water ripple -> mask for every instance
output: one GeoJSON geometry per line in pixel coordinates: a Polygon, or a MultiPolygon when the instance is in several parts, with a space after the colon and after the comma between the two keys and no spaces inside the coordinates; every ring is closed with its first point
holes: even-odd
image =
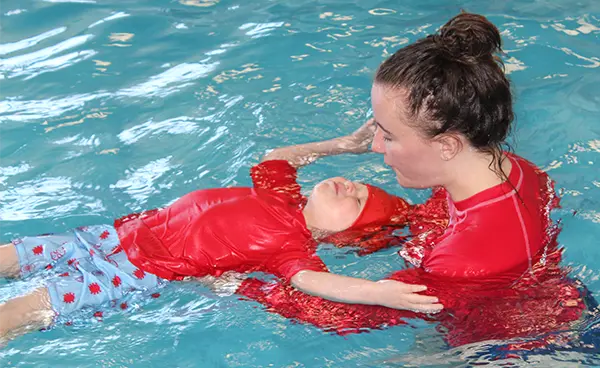
{"type": "Polygon", "coordinates": [[[43,177],[38,179],[21,182],[16,186],[0,192],[0,221],[20,221],[30,219],[53,218],[59,216],[67,216],[81,208],[99,212],[105,209],[101,201],[89,196],[82,195],[75,190],[82,188],[82,184],[74,183],[70,177],[43,177]]]}
{"type": "Polygon", "coordinates": [[[164,184],[156,183],[157,179],[161,178],[167,172],[178,166],[170,163],[172,156],[168,156],[160,159],[154,160],[143,166],[132,171],[126,171],[127,178],[119,180],[116,184],[110,186],[111,189],[121,189],[136,201],[135,209],[139,210],[142,209],[141,205],[144,204],[151,195],[159,193],[163,189],[167,189],[173,184],[164,184]]]}
{"type": "Polygon", "coordinates": [[[37,121],[59,117],[70,111],[83,108],[86,103],[101,97],[111,95],[107,93],[100,93],[96,94],[77,94],[61,98],[51,98],[40,100],[19,100],[15,98],[10,98],[0,101],[0,122],[14,121],[18,122],[37,121]]]}
{"type": "Polygon", "coordinates": [[[284,25],[284,22],[272,22],[270,23],[246,23],[239,27],[240,30],[247,30],[245,34],[254,38],[258,38],[267,36],[270,34],[269,32],[284,25]]]}
{"type": "Polygon", "coordinates": [[[88,29],[109,21],[116,19],[122,18],[130,16],[130,14],[123,12],[117,12],[113,14],[88,26],[88,29]]]}
{"type": "Polygon", "coordinates": [[[5,44],[0,44],[0,55],[8,54],[19,50],[31,47],[42,41],[46,39],[64,32],[68,28],[64,27],[60,27],[55,29],[48,31],[36,36],[19,41],[5,44]]]}
{"type": "Polygon", "coordinates": [[[9,11],[4,14],[7,16],[11,16],[21,14],[28,11],[25,9],[16,9],[9,11]]]}
{"type": "Polygon", "coordinates": [[[191,85],[190,82],[203,77],[207,75],[215,69],[219,63],[215,62],[210,64],[198,63],[183,63],[175,66],[160,74],[150,77],[148,81],[121,90],[115,93],[117,96],[130,97],[165,97],[178,91],[187,86],[191,85]]]}
{"type": "Polygon", "coordinates": [[[30,165],[26,163],[24,163],[17,166],[14,166],[0,167],[0,184],[4,184],[4,183],[8,178],[8,177],[16,175],[27,171],[31,169],[30,165]]]}
{"type": "MultiPolygon", "coordinates": [[[[190,134],[200,130],[198,125],[192,118],[185,116],[174,118],[159,122],[149,121],[140,125],[135,126],[125,130],[118,135],[118,138],[126,145],[132,144],[149,135],[159,135],[163,133],[170,134],[190,134]]],[[[207,127],[198,133],[200,135],[204,134],[209,128],[207,127]]]]}
{"type": "Polygon", "coordinates": [[[4,78],[14,78],[20,76],[26,76],[25,80],[27,80],[44,73],[64,68],[91,57],[98,52],[90,50],[77,51],[64,56],[46,60],[52,56],[67,50],[83,45],[94,37],[93,35],[82,35],[68,39],[57,44],[31,53],[6,59],[0,59],[0,72],[4,78]]]}

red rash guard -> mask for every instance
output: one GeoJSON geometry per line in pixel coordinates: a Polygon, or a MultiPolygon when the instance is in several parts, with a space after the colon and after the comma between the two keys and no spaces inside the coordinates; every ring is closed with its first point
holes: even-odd
{"type": "Polygon", "coordinates": [[[578,289],[576,283],[566,278],[567,272],[559,267],[562,252],[557,245],[558,228],[549,217],[550,210],[558,205],[552,182],[548,176],[520,157],[508,154],[512,164],[509,182],[493,187],[463,201],[454,203],[444,189],[435,189],[431,198],[424,204],[414,206],[409,217],[410,229],[414,237],[403,246],[399,253],[415,267],[395,272],[388,278],[413,284],[424,284],[428,286],[427,294],[437,296],[445,307],[441,313],[431,316],[376,306],[342,304],[304,294],[283,283],[268,283],[254,279],[246,280],[238,290],[239,294],[263,304],[271,311],[287,317],[310,323],[329,331],[344,334],[405,323],[403,319],[417,317],[438,322],[446,330],[445,339],[453,346],[490,339],[505,339],[518,336],[527,336],[568,327],[569,323],[580,318],[585,307],[582,300],[583,292],[578,289]]]}
{"type": "Polygon", "coordinates": [[[267,272],[288,280],[300,270],[327,271],[326,266],[315,254],[316,244],[307,228],[301,210],[303,198],[296,180],[296,170],[285,161],[265,161],[251,169],[254,188],[223,188],[194,191],[184,196],[166,208],[130,215],[114,221],[121,244],[131,262],[141,269],[166,279],[177,280],[187,276],[219,275],[226,271],[249,272],[256,271],[267,272]]]}
{"type": "Polygon", "coordinates": [[[447,202],[449,217],[448,225],[443,234],[435,240],[434,246],[424,249],[422,266],[427,272],[446,276],[471,278],[492,277],[514,280],[532,266],[533,257],[544,249],[545,232],[550,224],[545,212],[544,193],[546,182],[535,167],[519,157],[509,155],[512,166],[507,182],[490,188],[459,202],[454,202],[447,194],[447,202]]]}
{"type": "MultiPolygon", "coordinates": [[[[301,194],[296,179],[297,170],[284,160],[270,160],[255,166],[250,170],[254,188],[225,188],[200,190],[187,194],[166,208],[127,216],[115,221],[115,225],[121,244],[117,251],[124,248],[130,261],[141,269],[166,279],[179,280],[186,276],[218,276],[227,271],[246,272],[266,272],[288,280],[300,270],[327,271],[325,264],[315,255],[316,243],[306,225],[302,210],[306,200],[301,194]]],[[[349,229],[332,235],[332,239],[347,240],[369,231],[374,231],[384,224],[405,224],[409,206],[403,199],[389,194],[379,188],[367,185],[368,195],[362,211],[349,229]]],[[[372,251],[380,245],[374,238],[367,247],[372,251]]]]}

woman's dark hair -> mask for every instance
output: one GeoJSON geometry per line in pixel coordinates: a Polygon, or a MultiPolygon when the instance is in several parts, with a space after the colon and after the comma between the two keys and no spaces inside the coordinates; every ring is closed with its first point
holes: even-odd
{"type": "Polygon", "coordinates": [[[514,117],[511,98],[510,84],[505,75],[502,62],[497,54],[501,53],[501,37],[497,28],[483,16],[463,12],[446,23],[439,31],[397,51],[380,65],[375,76],[375,82],[389,87],[402,89],[408,93],[408,113],[418,122],[417,126],[429,139],[443,133],[459,133],[465,136],[474,148],[493,155],[492,169],[505,179],[506,177],[500,169],[503,147],[514,117]]]}

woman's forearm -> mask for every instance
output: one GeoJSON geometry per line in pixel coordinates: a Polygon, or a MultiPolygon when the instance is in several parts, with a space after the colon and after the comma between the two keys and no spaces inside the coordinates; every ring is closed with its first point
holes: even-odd
{"type": "Polygon", "coordinates": [[[263,157],[262,161],[275,160],[286,160],[293,166],[297,168],[309,164],[322,157],[348,153],[360,154],[368,151],[373,137],[375,126],[371,119],[353,133],[349,135],[322,141],[308,143],[285,147],[277,148],[273,150],[263,157]]]}
{"type": "Polygon", "coordinates": [[[346,137],[340,137],[329,140],[318,142],[314,142],[279,148],[273,150],[263,157],[262,161],[275,160],[281,159],[286,160],[293,166],[297,168],[307,165],[322,157],[354,152],[352,150],[352,146],[346,137]]]}

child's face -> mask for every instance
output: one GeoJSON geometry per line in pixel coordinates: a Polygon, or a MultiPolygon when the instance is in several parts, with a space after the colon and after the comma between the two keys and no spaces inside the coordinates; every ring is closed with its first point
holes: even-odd
{"type": "Polygon", "coordinates": [[[365,184],[353,182],[341,177],[334,177],[326,180],[316,185],[308,199],[304,212],[308,226],[335,232],[346,230],[353,224],[360,214],[364,207],[368,196],[368,190],[365,184]]]}

